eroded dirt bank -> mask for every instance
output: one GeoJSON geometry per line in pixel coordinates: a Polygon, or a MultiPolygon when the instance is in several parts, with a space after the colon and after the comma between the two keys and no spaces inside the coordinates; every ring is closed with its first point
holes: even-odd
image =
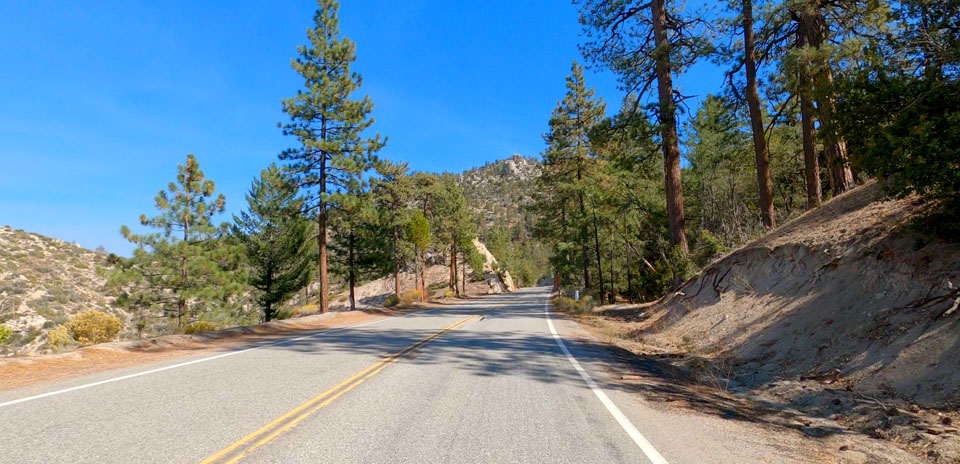
{"type": "Polygon", "coordinates": [[[870,183],[847,194],[720,259],[668,297],[649,305],[617,305],[599,308],[584,320],[594,331],[630,351],[644,355],[646,366],[677,388],[683,385],[717,394],[716,402],[732,401],[724,414],[764,415],[808,435],[836,439],[845,461],[902,462],[899,458],[848,441],[855,438],[893,443],[921,458],[944,462],[960,462],[960,438],[954,424],[960,393],[960,244],[937,241],[911,231],[910,222],[926,208],[914,198],[880,201],[880,186],[870,183]]]}

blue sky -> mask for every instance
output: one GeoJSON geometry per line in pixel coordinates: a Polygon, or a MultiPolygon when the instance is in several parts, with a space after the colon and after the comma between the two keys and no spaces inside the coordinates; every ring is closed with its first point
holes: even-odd
{"type": "MultiPolygon", "coordinates": [[[[153,195],[175,177],[176,165],[193,152],[208,176],[227,197],[228,214],[243,209],[249,181],[294,141],[282,136],[276,123],[286,120],[279,101],[294,94],[301,82],[289,66],[297,45],[303,44],[316,4],[312,1],[168,1],[158,2],[98,1],[68,2],[12,0],[0,4],[0,224],[126,254],[132,249],[118,233],[121,224],[135,225],[140,214],[154,215],[153,195]]],[[[535,157],[543,148],[542,135],[550,112],[564,93],[564,80],[574,59],[582,61],[577,46],[581,38],[576,6],[564,0],[453,2],[446,0],[377,1],[343,0],[341,7],[341,30],[357,43],[358,59],[353,68],[363,76],[362,92],[374,99],[375,130],[391,139],[381,156],[409,162],[413,170],[458,171],[516,153],[535,157]]],[[[720,78],[709,65],[678,80],[687,93],[703,94],[718,89],[720,78]]],[[[621,98],[613,74],[588,71],[587,80],[615,111],[621,98]]]]}

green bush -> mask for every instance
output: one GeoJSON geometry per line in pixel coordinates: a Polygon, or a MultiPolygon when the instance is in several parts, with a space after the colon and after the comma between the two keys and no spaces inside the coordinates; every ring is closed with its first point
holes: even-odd
{"type": "Polygon", "coordinates": [[[56,351],[60,351],[76,342],[69,329],[65,324],[47,332],[47,343],[49,347],[56,351]]]}
{"type": "Polygon", "coordinates": [[[554,308],[560,311],[567,311],[575,309],[576,303],[572,298],[566,297],[556,297],[552,301],[554,308]]]}
{"type": "Polygon", "coordinates": [[[185,328],[185,334],[198,334],[216,331],[218,329],[216,325],[210,322],[206,321],[199,321],[188,324],[185,328]]]}
{"type": "Polygon", "coordinates": [[[728,249],[722,241],[708,230],[702,228],[693,259],[696,265],[702,267],[709,263],[715,258],[725,253],[728,249]]]}
{"type": "Polygon", "coordinates": [[[101,343],[113,340],[118,334],[122,326],[121,320],[111,315],[95,310],[91,310],[71,318],[66,325],[73,339],[82,344],[90,344],[101,343]]]}
{"type": "Polygon", "coordinates": [[[405,292],[401,295],[400,300],[400,305],[408,305],[417,302],[421,301],[421,292],[418,290],[412,290],[405,292]]]}
{"type": "Polygon", "coordinates": [[[581,314],[588,312],[595,306],[595,301],[591,295],[585,295],[578,301],[568,297],[558,297],[552,300],[554,307],[559,311],[567,312],[572,311],[581,314]]]}
{"type": "Polygon", "coordinates": [[[383,306],[386,307],[393,307],[400,303],[400,298],[395,295],[391,295],[384,301],[383,306]]]}
{"type": "Polygon", "coordinates": [[[584,295],[578,303],[576,308],[578,313],[583,313],[588,312],[593,309],[595,305],[594,298],[590,295],[584,295]]]}
{"type": "Polygon", "coordinates": [[[0,325],[0,344],[4,343],[11,338],[13,331],[8,326],[4,325],[0,325]]]}

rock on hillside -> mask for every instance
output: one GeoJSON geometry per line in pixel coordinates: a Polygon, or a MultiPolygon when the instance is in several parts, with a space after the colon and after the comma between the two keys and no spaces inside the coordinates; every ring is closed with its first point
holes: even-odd
{"type": "Polygon", "coordinates": [[[680,291],[645,309],[634,329],[636,336],[648,343],[734,361],[737,382],[747,388],[765,389],[784,379],[825,379],[859,394],[896,396],[928,408],[960,404],[960,257],[960,244],[934,240],[911,231],[910,222],[927,207],[915,198],[879,200],[880,186],[870,183],[841,196],[713,263],[702,273],[682,286],[680,291]]]}
{"type": "Polygon", "coordinates": [[[43,335],[47,330],[63,323],[72,315],[90,310],[99,310],[116,315],[123,320],[127,319],[125,313],[111,306],[112,298],[102,290],[106,279],[97,269],[105,265],[106,254],[93,251],[56,239],[5,227],[0,228],[0,322],[14,330],[14,336],[0,349],[2,354],[35,352],[45,343],[43,335]]]}
{"type": "Polygon", "coordinates": [[[530,203],[532,189],[536,180],[541,175],[541,163],[535,158],[529,158],[516,154],[509,158],[495,161],[463,172],[458,177],[469,204],[473,206],[481,220],[482,227],[487,230],[500,220],[509,226],[523,221],[524,215],[521,207],[530,203]]]}

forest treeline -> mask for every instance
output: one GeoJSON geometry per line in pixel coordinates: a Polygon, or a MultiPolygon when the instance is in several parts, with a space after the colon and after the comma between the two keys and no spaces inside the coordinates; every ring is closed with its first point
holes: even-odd
{"type": "Polygon", "coordinates": [[[147,233],[121,232],[136,246],[132,257],[118,260],[109,280],[119,303],[136,315],[138,331],[186,330],[286,317],[284,306],[292,299],[328,310],[331,298],[343,292],[355,307],[357,284],[393,274],[395,301],[407,291],[428,299],[424,270],[428,264],[444,264],[450,269],[449,293],[463,293],[467,275],[481,276],[484,260],[472,243],[479,234],[500,262],[497,271],[509,271],[522,285],[532,285],[548,274],[562,287],[583,289],[599,300],[647,300],[659,297],[718,255],[871,178],[881,178],[891,195],[919,194],[937,207],[938,219],[927,224],[938,232],[955,233],[960,220],[960,168],[958,56],[960,52],[960,1],[824,2],[805,0],[732,1],[710,11],[690,11],[674,0],[578,0],[585,63],[618,74],[625,95],[619,109],[611,112],[585,81],[582,66],[574,61],[563,98],[548,119],[539,177],[510,196],[523,207],[510,220],[490,223],[476,215],[455,175],[415,172],[380,155],[388,139],[374,132],[370,97],[355,98],[362,78],[350,68],[356,57],[355,45],[339,31],[336,0],[321,0],[306,42],[291,63],[304,84],[281,105],[289,120],[278,125],[292,144],[251,183],[245,210],[224,224],[216,222],[226,203],[191,155],[179,167],[175,180],[155,197],[156,215],[139,218],[147,233]],[[695,110],[673,79],[703,61],[719,65],[723,92],[703,97],[695,110]],[[414,289],[399,288],[403,270],[419,275],[414,289]]]}
{"type": "Polygon", "coordinates": [[[576,0],[585,37],[581,50],[589,65],[616,73],[625,94],[620,110],[609,116],[604,103],[584,81],[583,68],[575,61],[567,81],[567,91],[550,117],[541,176],[532,210],[540,214],[534,232],[551,249],[551,267],[561,286],[581,288],[602,299],[648,300],[663,295],[699,266],[805,210],[818,207],[826,197],[839,195],[870,177],[880,178],[891,195],[917,194],[934,204],[936,213],[927,226],[956,238],[960,216],[960,139],[960,85],[957,80],[960,51],[960,2],[919,0],[889,1],[734,0],[715,8],[693,11],[674,0],[576,0]],[[707,61],[719,66],[723,92],[702,97],[696,109],[673,79],[707,61]]]}
{"type": "Polygon", "coordinates": [[[351,308],[357,307],[355,287],[364,282],[393,274],[395,304],[402,294],[426,301],[429,295],[424,274],[430,259],[450,267],[449,292],[459,296],[466,291],[467,275],[482,278],[485,259],[473,244],[479,227],[455,175],[411,172],[405,163],[395,163],[377,155],[387,141],[379,135],[367,138],[373,104],[369,98],[351,99],[362,79],[350,68],[356,57],[354,43],[339,33],[336,1],[320,0],[312,29],[308,30],[308,44],[300,47],[292,65],[305,83],[296,95],[281,102],[290,120],[279,128],[296,143],[279,154],[279,163],[267,167],[254,179],[246,197],[247,208],[229,222],[216,224],[215,219],[225,208],[225,196],[216,193],[214,182],[206,177],[192,154],[178,168],[175,180],[155,196],[156,216],[141,215],[139,223],[154,232],[134,233],[125,225],[120,232],[136,246],[132,257],[118,260],[109,281],[119,303],[135,315],[138,332],[195,331],[285,317],[283,307],[296,295],[302,303],[315,301],[319,311],[327,311],[334,295],[345,291],[351,308]],[[400,288],[400,273],[409,270],[418,276],[415,288],[400,288]]]}

